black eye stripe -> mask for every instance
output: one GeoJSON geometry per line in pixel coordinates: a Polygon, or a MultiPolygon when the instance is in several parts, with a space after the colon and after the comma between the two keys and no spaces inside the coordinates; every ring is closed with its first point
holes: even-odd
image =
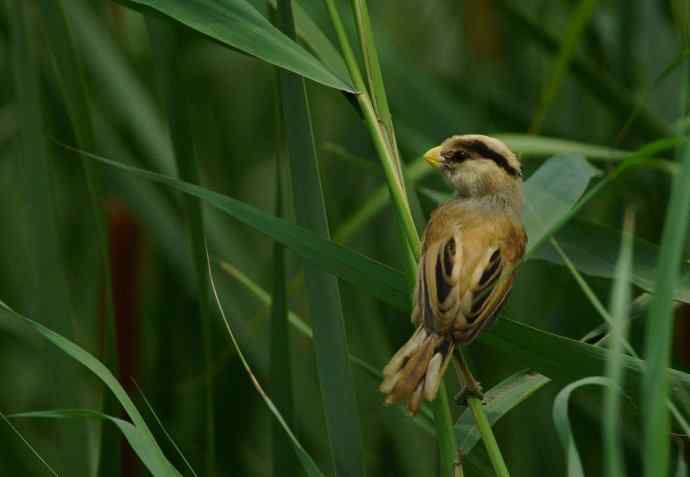
{"type": "Polygon", "coordinates": [[[464,151],[460,150],[456,150],[454,151],[450,151],[443,154],[444,159],[450,162],[459,163],[464,161],[470,158],[469,154],[464,151]]]}
{"type": "Polygon", "coordinates": [[[504,169],[509,175],[514,176],[521,177],[520,171],[513,167],[505,156],[488,147],[484,142],[475,140],[469,142],[464,145],[467,149],[477,154],[482,157],[492,160],[500,167],[504,169]]]}

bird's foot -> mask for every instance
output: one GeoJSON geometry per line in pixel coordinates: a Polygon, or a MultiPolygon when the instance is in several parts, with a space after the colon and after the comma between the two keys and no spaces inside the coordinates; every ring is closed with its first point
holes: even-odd
{"type": "Polygon", "coordinates": [[[455,395],[454,400],[457,405],[462,406],[467,406],[467,400],[470,396],[479,399],[485,405],[484,395],[481,384],[477,380],[467,385],[463,385],[459,392],[455,395]]]}

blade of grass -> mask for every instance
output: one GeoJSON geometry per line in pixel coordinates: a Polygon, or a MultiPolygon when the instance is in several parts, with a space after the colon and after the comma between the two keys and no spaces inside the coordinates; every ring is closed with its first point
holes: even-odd
{"type": "Polygon", "coordinates": [[[554,61],[550,74],[542,90],[540,102],[530,127],[530,132],[535,134],[539,131],[551,105],[557,94],[564,76],[575,53],[577,45],[581,35],[594,12],[598,0],[581,0],[575,9],[561,39],[558,55],[554,61]]]}
{"type": "Polygon", "coordinates": [[[555,400],[553,406],[553,419],[560,439],[566,454],[567,473],[568,477],[584,477],[584,473],[580,456],[575,443],[568,415],[568,405],[572,392],[582,387],[592,385],[613,386],[607,378],[599,377],[588,377],[577,381],[567,386],[560,391],[555,400]]]}
{"type": "Polygon", "coordinates": [[[12,414],[8,417],[15,419],[26,418],[37,419],[81,419],[86,418],[91,419],[104,420],[112,423],[120,430],[131,447],[144,465],[151,473],[154,477],[181,476],[176,471],[172,474],[166,462],[160,460],[159,456],[156,452],[152,452],[150,446],[149,436],[139,428],[126,421],[100,412],[87,409],[55,409],[57,410],[35,411],[12,414]]]}
{"type": "MultiPolygon", "coordinates": [[[[668,436],[670,429],[670,420],[665,406],[669,392],[668,376],[665,371],[670,362],[672,339],[673,313],[673,291],[678,280],[680,264],[683,258],[684,250],[683,246],[688,232],[687,218],[690,213],[690,143],[685,143],[678,151],[678,161],[681,165],[680,173],[675,176],[672,185],[670,199],[664,223],[655,290],[646,325],[645,354],[648,363],[643,387],[644,403],[644,476],[649,477],[656,475],[666,475],[669,469],[670,447],[668,436]]],[[[690,69],[686,65],[682,87],[680,102],[683,108],[681,115],[686,114],[688,95],[688,80],[690,76],[690,69]]]]}
{"type": "Polygon", "coordinates": [[[347,92],[355,92],[348,79],[338,77],[292,39],[277,29],[248,2],[243,0],[117,0],[124,5],[150,11],[165,15],[223,44],[327,86],[347,92]]]}
{"type": "MultiPolygon", "coordinates": [[[[520,371],[505,379],[485,393],[485,411],[490,425],[492,426],[508,412],[526,400],[535,392],[550,381],[547,377],[531,371],[520,371]]],[[[467,410],[460,416],[455,425],[455,430],[460,449],[463,455],[468,455],[480,439],[480,434],[474,424],[474,418],[471,411],[467,410]]]]}
{"type": "MultiPolygon", "coordinates": [[[[556,241],[552,239],[551,242],[561,257],[564,263],[575,279],[578,285],[582,290],[594,308],[610,327],[614,326],[614,319],[605,308],[592,289],[578,271],[575,266],[556,241]]],[[[680,413],[671,400],[666,401],[668,407],[686,434],[690,436],[690,426],[685,419],[680,413]]],[[[624,339],[622,344],[628,354],[638,359],[638,355],[634,348],[624,339]]],[[[683,396],[683,400],[687,401],[690,397],[690,393],[685,389],[681,388],[677,392],[679,396],[683,396]]]]}
{"type": "Polygon", "coordinates": [[[621,360],[627,343],[627,329],[631,298],[630,281],[632,275],[633,251],[634,217],[631,212],[627,210],[623,229],[622,244],[616,268],[616,275],[610,301],[610,308],[611,322],[610,326],[611,334],[609,349],[609,356],[606,367],[606,376],[613,386],[608,386],[605,391],[605,398],[603,426],[605,449],[604,453],[605,467],[605,474],[609,477],[622,477],[626,474],[624,465],[622,445],[620,441],[619,431],[621,419],[620,404],[620,395],[617,389],[622,389],[624,380],[623,368],[621,360]]]}
{"type": "MultiPolygon", "coordinates": [[[[273,249],[273,297],[270,304],[271,314],[270,348],[271,388],[276,406],[281,410],[288,425],[295,425],[294,413],[290,340],[287,299],[285,261],[285,251],[282,245],[275,241],[273,249]]],[[[297,475],[298,467],[294,454],[290,449],[290,442],[277,421],[273,421],[272,431],[272,458],[273,476],[286,475],[297,475]]],[[[278,218],[283,214],[282,195],[283,197],[281,168],[282,156],[282,150],[277,153],[276,167],[275,208],[275,214],[278,218]]],[[[279,124],[278,130],[279,144],[284,144],[282,129],[279,124]]]]}
{"type": "Polygon", "coordinates": [[[586,143],[564,139],[530,134],[504,133],[506,134],[496,134],[495,137],[505,142],[511,150],[520,155],[522,159],[534,157],[545,157],[569,153],[581,154],[591,161],[616,162],[624,160],[631,152],[595,144],[586,143]]]}
{"type": "Polygon", "coordinates": [[[1,411],[0,414],[0,419],[5,422],[8,426],[19,438],[26,446],[33,455],[40,461],[50,474],[56,477],[60,477],[57,473],[40,454],[14,425],[1,411]]]}
{"type": "Polygon", "coordinates": [[[0,309],[0,319],[17,321],[26,325],[39,334],[59,350],[76,361],[97,376],[110,390],[115,396],[133,423],[122,422],[126,424],[125,428],[129,431],[129,426],[136,430],[136,436],[142,440],[141,447],[145,455],[147,465],[153,465],[161,471],[153,474],[157,476],[182,476],[165,457],[163,453],[158,446],[152,434],[138,410],[124,389],[106,366],[91,354],[76,344],[39,323],[20,314],[3,305],[0,309]]]}
{"type": "MultiPolygon", "coordinates": [[[[605,278],[613,278],[615,274],[615,263],[610,256],[618,244],[617,231],[610,227],[580,220],[574,220],[562,228],[556,235],[560,245],[570,258],[580,272],[590,276],[605,278]],[[582,241],[586,239],[586,245],[582,241]]],[[[656,286],[655,277],[659,254],[659,247],[639,238],[635,238],[634,243],[636,252],[634,258],[634,269],[631,279],[636,286],[648,292],[653,292],[656,286]]],[[[682,273],[673,291],[673,299],[686,303],[690,303],[690,263],[681,263],[681,269],[682,273]]],[[[541,260],[563,265],[563,261],[551,244],[544,244],[530,258],[541,260]]]]}
{"type": "Polygon", "coordinates": [[[526,199],[523,214],[523,222],[529,238],[527,256],[540,244],[556,231],[578,200],[584,192],[590,180],[599,172],[581,156],[570,154],[554,156],[527,180],[522,188],[526,199]]]}
{"type": "MultiPolygon", "coordinates": [[[[362,438],[353,377],[348,358],[348,346],[339,287],[336,277],[323,272],[312,264],[306,263],[304,269],[309,311],[314,320],[314,345],[328,437],[335,476],[365,476],[362,438]]],[[[330,234],[324,201],[306,88],[304,80],[287,72],[279,71],[280,97],[292,180],[296,218],[299,224],[326,239],[330,239],[330,234]]],[[[292,9],[292,0],[278,0],[278,24],[288,37],[294,39],[296,34],[292,9]]]]}
{"type": "MultiPolygon", "coordinates": [[[[293,3],[294,16],[298,35],[305,45],[309,49],[325,64],[340,77],[345,78],[349,78],[349,73],[343,57],[327,36],[319,26],[309,15],[305,9],[298,3],[293,3]]],[[[270,0],[272,7],[276,8],[276,0],[270,0]]]]}
{"type": "MultiPolygon", "coordinates": [[[[37,63],[35,39],[32,26],[29,22],[29,6],[22,2],[9,1],[8,6],[11,35],[11,53],[20,137],[20,153],[16,159],[18,178],[21,188],[23,207],[23,243],[20,247],[21,261],[29,271],[30,282],[26,286],[27,297],[31,296],[29,312],[40,321],[68,336],[75,335],[75,319],[70,301],[64,266],[65,262],[60,249],[58,218],[53,192],[54,188],[53,173],[45,139],[45,128],[39,84],[41,74],[37,63]]],[[[61,462],[55,464],[56,471],[62,474],[95,475],[96,469],[91,467],[98,459],[92,456],[84,460],[84,453],[93,451],[88,440],[87,427],[81,426],[59,427],[53,439],[61,455],[61,462]]],[[[48,349],[45,356],[55,365],[48,379],[54,380],[49,387],[53,396],[53,405],[62,406],[82,400],[82,384],[78,379],[76,372],[54,349],[48,349]]]]}
{"type": "Polygon", "coordinates": [[[198,477],[198,476],[181,449],[166,428],[150,402],[137,382],[134,379],[134,384],[138,391],[147,408],[154,418],[163,433],[185,464],[191,475],[198,477]]]}
{"type": "Polygon", "coordinates": [[[342,279],[359,286],[367,287],[374,296],[400,309],[408,310],[410,305],[409,300],[409,289],[405,279],[401,273],[352,250],[338,245],[304,228],[273,216],[242,202],[195,185],[173,178],[109,160],[80,150],[80,154],[119,170],[153,181],[158,182],[196,197],[285,245],[304,259],[311,265],[323,268],[342,279]]]}
{"type": "MultiPolygon", "coordinates": [[[[167,102],[171,137],[176,165],[182,179],[191,183],[200,183],[200,166],[195,147],[195,138],[192,131],[194,108],[199,106],[194,105],[184,67],[184,46],[190,38],[180,26],[162,23],[166,20],[148,19],[148,26],[152,48],[158,63],[161,93],[167,102]]],[[[213,349],[209,294],[209,281],[207,273],[204,222],[203,209],[198,199],[186,195],[183,200],[189,250],[193,258],[195,279],[199,304],[199,319],[203,343],[206,383],[204,388],[205,436],[205,461],[206,475],[212,476],[216,475],[215,407],[213,375],[209,372],[212,361],[213,349]]]]}
{"type": "Polygon", "coordinates": [[[468,403],[471,409],[478,430],[482,437],[487,452],[495,472],[498,477],[507,477],[510,475],[504,460],[488,419],[482,407],[482,401],[476,399],[468,399],[468,403]]]}
{"type": "MultiPolygon", "coordinates": [[[[479,337],[478,341],[508,354],[514,365],[535,370],[559,382],[567,382],[595,375],[603,375],[607,354],[603,349],[521,323],[511,320],[503,314],[494,328],[479,337]]],[[[645,362],[633,357],[625,356],[621,359],[626,372],[630,378],[625,384],[627,390],[631,392],[639,389],[645,362]]],[[[688,410],[690,404],[684,397],[684,388],[690,386],[690,375],[673,369],[667,369],[666,373],[671,381],[674,398],[688,410]]]]}
{"type": "Polygon", "coordinates": [[[302,446],[274,404],[265,392],[252,371],[247,360],[242,352],[221,304],[220,298],[216,288],[210,261],[207,256],[207,264],[211,288],[215,301],[217,307],[233,345],[243,365],[255,388],[262,398],[271,412],[281,425],[290,439],[300,461],[306,473],[310,477],[324,477],[311,457],[302,446]]]}

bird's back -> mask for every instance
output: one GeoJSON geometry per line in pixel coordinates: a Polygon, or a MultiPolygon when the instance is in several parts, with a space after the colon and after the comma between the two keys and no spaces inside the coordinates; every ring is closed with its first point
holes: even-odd
{"type": "Polygon", "coordinates": [[[414,319],[425,324],[428,329],[442,333],[455,331],[459,341],[469,341],[475,337],[483,321],[490,318],[510,287],[513,272],[524,252],[526,237],[518,215],[510,208],[486,201],[455,199],[444,204],[434,211],[426,228],[418,278],[418,287],[414,297],[415,305],[414,319]]]}

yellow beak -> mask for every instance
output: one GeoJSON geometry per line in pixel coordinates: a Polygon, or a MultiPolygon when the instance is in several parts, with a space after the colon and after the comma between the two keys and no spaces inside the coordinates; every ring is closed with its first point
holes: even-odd
{"type": "Polygon", "coordinates": [[[437,168],[441,165],[442,161],[440,154],[442,146],[437,146],[430,149],[424,154],[424,159],[433,167],[437,168]]]}

